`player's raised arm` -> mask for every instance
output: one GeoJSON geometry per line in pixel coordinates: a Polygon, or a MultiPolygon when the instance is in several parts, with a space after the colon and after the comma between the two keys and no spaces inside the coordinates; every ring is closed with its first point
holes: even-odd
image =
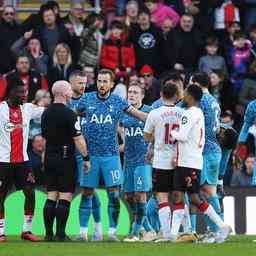
{"type": "Polygon", "coordinates": [[[248,135],[249,128],[253,125],[256,115],[256,101],[254,100],[255,101],[250,102],[248,106],[247,107],[244,118],[244,123],[241,130],[239,135],[238,142],[239,144],[244,143],[245,143],[248,135]]]}
{"type": "Polygon", "coordinates": [[[146,121],[148,114],[148,113],[143,112],[139,110],[132,106],[130,106],[126,111],[128,114],[137,118],[144,122],[146,121]]]}
{"type": "Polygon", "coordinates": [[[153,113],[149,113],[148,116],[148,117],[145,124],[144,131],[144,139],[146,142],[150,142],[153,143],[154,141],[154,134],[153,136],[155,124],[154,120],[153,113]]]}

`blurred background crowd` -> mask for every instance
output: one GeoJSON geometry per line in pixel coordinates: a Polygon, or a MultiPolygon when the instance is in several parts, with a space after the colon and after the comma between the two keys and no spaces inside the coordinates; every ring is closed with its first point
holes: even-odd
{"type": "MultiPolygon", "coordinates": [[[[178,84],[182,93],[189,81],[191,74],[197,71],[207,72],[210,79],[210,91],[220,104],[222,111],[221,122],[232,126],[239,132],[241,128],[246,107],[256,96],[256,0],[133,0],[106,0],[98,1],[100,8],[94,12],[88,11],[88,7],[94,7],[94,1],[68,1],[70,5],[66,13],[62,8],[62,1],[46,1],[41,4],[40,9],[37,13],[33,13],[24,18],[19,18],[14,6],[8,5],[7,1],[1,1],[2,7],[0,25],[0,100],[4,99],[6,87],[13,76],[18,76],[22,79],[26,86],[28,102],[44,102],[45,106],[49,105],[51,101],[51,85],[58,80],[68,80],[71,72],[78,69],[84,71],[88,80],[86,92],[96,90],[95,77],[99,68],[107,68],[113,70],[116,76],[116,85],[113,91],[126,99],[127,87],[134,82],[139,83],[146,91],[144,103],[150,105],[160,98],[160,81],[167,78],[178,84]]],[[[238,162],[231,157],[229,166],[224,180],[226,185],[242,187],[253,186],[255,183],[253,178],[255,154],[254,149],[243,152],[242,161],[238,162]]],[[[30,160],[37,176],[42,175],[42,157],[44,150],[44,141],[40,134],[40,120],[35,120],[31,123],[30,140],[30,160]]]]}

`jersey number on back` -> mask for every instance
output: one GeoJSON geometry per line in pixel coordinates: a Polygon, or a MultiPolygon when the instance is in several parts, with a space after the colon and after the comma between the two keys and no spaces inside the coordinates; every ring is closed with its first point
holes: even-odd
{"type": "Polygon", "coordinates": [[[178,130],[179,128],[179,124],[165,124],[165,144],[175,144],[175,141],[171,136],[170,132],[173,130],[178,130]]]}

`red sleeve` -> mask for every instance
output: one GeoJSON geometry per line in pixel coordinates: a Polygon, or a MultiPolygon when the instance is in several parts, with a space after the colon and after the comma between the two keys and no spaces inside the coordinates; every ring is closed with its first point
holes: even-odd
{"type": "MultiPolygon", "coordinates": [[[[101,52],[100,65],[105,68],[108,68],[113,70],[118,66],[116,65],[118,64],[114,63],[113,58],[111,59],[108,53],[108,46],[107,46],[103,44],[101,52]]],[[[111,56],[113,57],[115,56],[111,56]]]]}
{"type": "Polygon", "coordinates": [[[43,76],[42,75],[41,82],[41,89],[43,89],[47,91],[49,90],[48,82],[46,78],[43,76]]]}
{"type": "Polygon", "coordinates": [[[132,44],[129,50],[129,56],[128,60],[127,67],[132,68],[132,69],[135,68],[136,60],[134,47],[132,44]]]}
{"type": "Polygon", "coordinates": [[[6,92],[6,89],[7,85],[5,77],[1,77],[0,80],[0,102],[4,100],[6,92]]]}

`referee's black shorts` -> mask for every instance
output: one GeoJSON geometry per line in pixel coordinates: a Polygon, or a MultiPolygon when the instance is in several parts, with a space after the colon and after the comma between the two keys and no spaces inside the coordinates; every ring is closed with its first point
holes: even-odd
{"type": "Polygon", "coordinates": [[[60,156],[56,154],[45,155],[45,180],[46,188],[48,192],[52,191],[56,191],[64,193],[74,193],[75,191],[76,184],[77,178],[77,167],[76,160],[74,156],[71,156],[67,158],[63,158],[60,156]]]}

